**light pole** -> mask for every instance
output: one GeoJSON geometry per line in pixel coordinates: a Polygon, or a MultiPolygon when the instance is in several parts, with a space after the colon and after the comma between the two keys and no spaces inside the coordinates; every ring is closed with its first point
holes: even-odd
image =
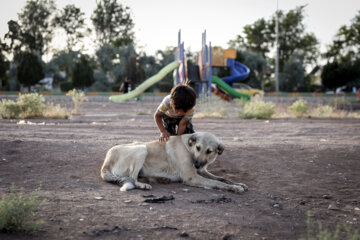
{"type": "Polygon", "coordinates": [[[276,24],[275,28],[276,34],[276,53],[275,70],[275,88],[276,92],[279,92],[279,33],[278,12],[278,0],[277,0],[276,17],[276,24]]]}

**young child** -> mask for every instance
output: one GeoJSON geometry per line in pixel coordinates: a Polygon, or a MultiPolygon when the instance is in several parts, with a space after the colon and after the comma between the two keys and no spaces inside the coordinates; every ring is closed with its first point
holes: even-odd
{"type": "Polygon", "coordinates": [[[158,107],[155,113],[155,122],[160,132],[160,136],[159,141],[164,142],[168,141],[170,136],[177,135],[181,135],[187,133],[194,133],[193,127],[191,122],[195,109],[194,107],[196,103],[196,94],[194,90],[188,85],[189,81],[184,84],[180,84],[172,88],[170,95],[166,96],[158,107]]]}

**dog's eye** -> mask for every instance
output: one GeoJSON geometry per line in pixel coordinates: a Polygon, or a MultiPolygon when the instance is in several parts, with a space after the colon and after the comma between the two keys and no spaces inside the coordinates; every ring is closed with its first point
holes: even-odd
{"type": "Polygon", "coordinates": [[[200,151],[201,149],[201,147],[200,146],[196,146],[197,151],[200,151]]]}
{"type": "Polygon", "coordinates": [[[206,152],[206,154],[210,154],[212,152],[209,148],[206,152]]]}

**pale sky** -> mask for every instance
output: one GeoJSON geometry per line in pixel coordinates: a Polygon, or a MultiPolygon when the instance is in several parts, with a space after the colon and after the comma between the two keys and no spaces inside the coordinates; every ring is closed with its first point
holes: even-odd
{"type": "MultiPolygon", "coordinates": [[[[185,48],[195,52],[201,50],[201,34],[206,28],[207,34],[207,42],[211,41],[212,45],[227,48],[227,42],[236,38],[236,35],[241,34],[244,26],[252,23],[260,18],[269,19],[276,10],[277,0],[176,0],[125,0],[120,2],[130,7],[135,25],[135,34],[138,46],[142,46],[149,56],[155,54],[155,50],[164,49],[168,46],[176,46],[178,32],[181,28],[185,48]]],[[[305,23],[308,31],[313,32],[320,42],[322,52],[326,49],[326,45],[330,44],[339,27],[343,25],[349,25],[352,19],[360,9],[360,0],[278,0],[279,10],[287,11],[301,5],[308,5],[305,9],[305,23]]],[[[1,0],[0,15],[0,33],[1,39],[7,31],[7,22],[12,19],[17,20],[17,15],[25,4],[26,0],[1,0]]],[[[59,9],[68,4],[74,4],[85,12],[90,25],[90,17],[96,5],[96,0],[55,0],[59,9]]],[[[91,48],[92,44],[88,43],[86,47],[91,48]]]]}

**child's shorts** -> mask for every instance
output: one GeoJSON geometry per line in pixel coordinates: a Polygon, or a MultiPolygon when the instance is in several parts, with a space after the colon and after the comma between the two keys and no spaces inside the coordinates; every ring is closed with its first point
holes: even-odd
{"type": "MultiPolygon", "coordinates": [[[[171,118],[165,115],[162,116],[162,121],[165,128],[172,136],[177,135],[177,132],[179,124],[182,118],[171,118]]],[[[194,133],[193,124],[192,126],[191,120],[189,120],[185,130],[184,134],[194,133]]]]}

